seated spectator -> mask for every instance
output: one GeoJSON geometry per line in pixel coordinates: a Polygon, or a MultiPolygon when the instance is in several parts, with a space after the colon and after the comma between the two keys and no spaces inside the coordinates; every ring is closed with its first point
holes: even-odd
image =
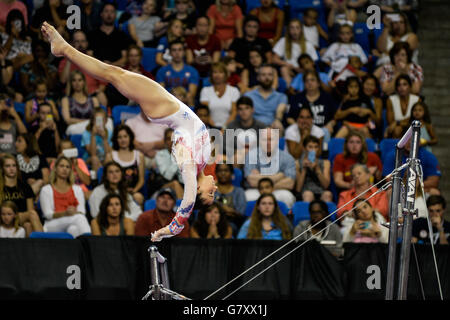
{"type": "MultiPolygon", "coordinates": [[[[72,170],[74,175],[75,183],[81,187],[84,193],[85,199],[88,200],[92,191],[87,188],[90,186],[91,182],[90,172],[84,160],[77,153],[77,157],[68,157],[72,163],[72,170]]],[[[61,139],[59,146],[60,153],[58,156],[64,155],[64,150],[75,149],[75,147],[71,140],[67,139],[61,139]]],[[[53,169],[55,163],[51,163],[50,169],[53,169]]]]}
{"type": "Polygon", "coordinates": [[[196,106],[195,109],[194,108],[196,114],[209,130],[211,129],[218,130],[223,130],[223,127],[222,129],[218,127],[214,126],[212,121],[209,107],[201,104],[201,105],[196,106]]]}
{"type": "Polygon", "coordinates": [[[174,130],[171,128],[166,128],[164,135],[165,148],[158,151],[155,157],[156,168],[157,170],[151,174],[148,182],[149,186],[149,196],[151,196],[157,191],[163,188],[169,188],[175,191],[177,199],[182,199],[184,191],[183,186],[183,180],[179,169],[176,162],[172,157],[172,147],[173,143],[172,139],[174,130]]]}
{"type": "Polygon", "coordinates": [[[295,239],[298,235],[297,241],[306,241],[311,238],[313,238],[318,241],[334,241],[336,242],[335,246],[339,247],[342,246],[342,235],[339,226],[336,224],[332,224],[329,219],[325,219],[329,214],[326,202],[319,200],[312,200],[309,205],[310,220],[306,220],[302,221],[295,227],[293,236],[295,239]]]}
{"type": "MultiPolygon", "coordinates": [[[[71,61],[64,57],[59,63],[58,67],[59,79],[62,85],[66,85],[66,91],[66,95],[71,95],[67,91],[69,87],[65,84],[72,82],[70,80],[71,73],[75,70],[80,71],[84,76],[87,88],[87,92],[86,95],[92,95],[96,97],[99,101],[101,105],[107,105],[106,97],[104,94],[106,84],[96,79],[89,74],[81,70],[77,65],[72,63],[71,61]]],[[[83,30],[87,29],[83,29],[81,30],[75,30],[72,35],[71,40],[71,45],[76,49],[81,52],[92,56],[92,50],[88,50],[89,46],[85,32],[83,30]]],[[[91,0],[84,0],[87,1],[93,1],[91,0]]]]}
{"type": "Polygon", "coordinates": [[[287,98],[285,94],[276,91],[272,88],[275,77],[276,70],[269,65],[261,65],[258,71],[258,77],[257,79],[259,84],[256,89],[248,92],[244,95],[252,99],[254,106],[254,118],[268,126],[271,126],[282,131],[285,130],[281,122],[283,120],[283,116],[286,110],[287,98]]]}
{"type": "MultiPolygon", "coordinates": [[[[266,62],[265,58],[260,51],[253,48],[249,50],[248,62],[249,60],[248,66],[242,70],[240,77],[241,77],[240,88],[241,93],[245,93],[257,89],[258,84],[258,71],[259,67],[265,64],[266,62]]],[[[273,90],[277,90],[279,84],[278,75],[275,71],[274,76],[274,80],[272,85],[273,90]]]]}
{"type": "Polygon", "coordinates": [[[18,135],[15,144],[17,155],[17,160],[22,179],[31,186],[35,195],[38,196],[42,187],[48,183],[49,179],[49,167],[45,157],[41,155],[35,136],[30,133],[18,135]]]}
{"type": "Polygon", "coordinates": [[[208,76],[211,68],[212,63],[218,62],[221,54],[221,44],[219,39],[213,34],[209,34],[210,21],[207,16],[198,16],[195,28],[196,33],[186,38],[187,49],[186,50],[186,63],[193,66],[199,73],[199,76],[203,78],[208,76]]]}
{"type": "Polygon", "coordinates": [[[385,138],[401,138],[402,134],[410,125],[409,119],[411,115],[411,110],[414,104],[420,101],[420,97],[412,93],[411,92],[411,80],[408,75],[401,75],[396,78],[395,84],[397,93],[392,95],[387,99],[386,108],[386,118],[389,125],[385,133],[385,138]]]}
{"type": "Polygon", "coordinates": [[[227,220],[226,213],[222,210],[220,204],[214,203],[207,207],[200,209],[197,217],[195,221],[190,229],[190,238],[215,239],[230,239],[233,235],[233,231],[227,220]]]}
{"type": "Polygon", "coordinates": [[[377,117],[373,106],[369,98],[364,95],[358,77],[349,77],[346,81],[346,94],[342,102],[335,115],[335,120],[342,122],[342,126],[336,134],[335,138],[343,138],[347,136],[350,131],[354,131],[358,132],[366,138],[371,138],[373,130],[375,130],[375,122],[377,117]]]}
{"type": "Polygon", "coordinates": [[[229,56],[225,56],[221,58],[219,62],[222,62],[225,66],[228,74],[227,83],[228,84],[234,87],[238,88],[242,87],[240,74],[236,71],[238,71],[237,64],[235,59],[229,56]]]}
{"type": "Polygon", "coordinates": [[[281,38],[283,31],[284,22],[285,18],[284,11],[276,6],[273,0],[261,0],[261,6],[257,7],[250,11],[250,14],[256,16],[260,22],[260,25],[258,33],[258,37],[260,37],[268,40],[272,46],[281,38]]]}
{"type": "Polygon", "coordinates": [[[50,97],[56,94],[57,88],[58,75],[57,68],[51,63],[49,58],[50,50],[50,46],[42,40],[35,40],[32,44],[32,53],[34,60],[22,66],[20,70],[20,81],[21,85],[24,89],[24,95],[26,100],[31,98],[33,94],[35,86],[34,85],[37,80],[40,79],[46,82],[50,97]]]}
{"type": "Polygon", "coordinates": [[[59,121],[60,119],[58,110],[54,102],[48,98],[48,90],[46,81],[42,80],[43,79],[38,79],[34,84],[34,97],[27,101],[25,105],[25,121],[28,126],[34,126],[38,125],[39,117],[38,110],[38,106],[43,103],[50,105],[51,109],[51,113],[52,113],[56,121],[59,121]]]}
{"type": "Polygon", "coordinates": [[[386,221],[381,220],[372,206],[370,202],[363,199],[357,199],[353,205],[354,211],[355,221],[349,230],[343,232],[343,242],[364,243],[388,243],[389,233],[389,229],[381,225],[386,221]]]}
{"type": "MultiPolygon", "coordinates": [[[[176,212],[174,210],[176,197],[173,191],[169,188],[166,188],[159,191],[156,200],[156,208],[145,212],[140,215],[136,223],[135,230],[135,235],[140,236],[150,236],[152,233],[169,224],[175,216],[176,212]]],[[[189,222],[186,220],[184,229],[177,235],[174,237],[185,238],[189,238],[190,230],[189,222]]]]}
{"type": "Polygon", "coordinates": [[[248,58],[250,49],[256,49],[264,56],[266,61],[270,64],[272,61],[272,47],[270,43],[267,39],[258,37],[258,31],[260,23],[257,17],[251,15],[245,16],[244,25],[244,36],[241,38],[236,38],[232,41],[228,50],[227,55],[235,59],[237,66],[241,70],[246,67],[249,67],[249,63],[248,58]]]}
{"type": "Polygon", "coordinates": [[[397,42],[389,52],[390,59],[390,63],[384,65],[376,70],[374,74],[379,79],[383,93],[386,95],[394,94],[397,89],[397,81],[400,76],[407,75],[410,79],[411,94],[420,94],[424,79],[422,67],[411,61],[411,51],[408,44],[405,42],[397,42]]]}
{"type": "Polygon", "coordinates": [[[419,41],[417,36],[411,29],[407,16],[403,13],[394,13],[398,19],[394,20],[391,20],[390,16],[386,14],[383,17],[384,28],[377,41],[377,46],[378,54],[380,55],[377,61],[377,66],[387,65],[389,62],[390,51],[397,42],[407,42],[412,53],[411,59],[414,63],[418,64],[418,53],[419,41]]]}
{"type": "Polygon", "coordinates": [[[298,59],[301,54],[308,54],[314,61],[318,60],[318,56],[312,44],[306,40],[303,31],[303,27],[301,21],[295,18],[290,20],[287,29],[285,37],[283,37],[274,45],[273,50],[274,54],[273,61],[276,65],[280,67],[280,74],[286,82],[288,88],[291,84],[292,78],[301,71],[298,64],[298,59]]]}
{"type": "MultiPolygon", "coordinates": [[[[372,186],[371,179],[372,177],[370,172],[366,165],[356,163],[351,168],[351,173],[354,186],[350,189],[342,192],[339,195],[338,208],[342,207],[352,199],[358,196],[370,188],[370,190],[362,196],[366,199],[378,191],[378,187],[372,186]]],[[[389,204],[387,195],[385,192],[381,192],[368,200],[372,207],[380,213],[387,221],[389,218],[389,204]]],[[[337,212],[338,217],[339,217],[346,212],[351,210],[352,206],[351,203],[337,212]]]]}
{"type": "Polygon", "coordinates": [[[437,144],[438,140],[434,128],[432,124],[428,106],[424,102],[420,101],[415,103],[411,109],[411,114],[409,122],[411,123],[416,120],[421,122],[420,141],[420,145],[426,149],[427,151],[432,152],[431,146],[437,144]]]}
{"type": "Polygon", "coordinates": [[[102,201],[100,205],[100,209],[97,217],[91,221],[92,235],[113,236],[123,236],[127,235],[130,236],[134,235],[134,222],[129,218],[125,217],[125,215],[122,198],[116,194],[108,194],[102,201]]]}
{"type": "Polygon", "coordinates": [[[352,26],[356,21],[357,17],[356,12],[347,6],[350,0],[345,0],[341,1],[335,0],[324,0],[325,5],[328,10],[327,23],[329,30],[329,43],[333,43],[339,40],[339,36],[340,26],[346,24],[352,26]]]}
{"type": "Polygon", "coordinates": [[[38,144],[40,150],[42,155],[46,158],[48,164],[56,160],[57,154],[57,147],[60,143],[60,136],[57,123],[55,114],[53,112],[52,106],[48,103],[44,102],[38,105],[38,116],[39,114],[38,123],[30,128],[30,132],[34,134],[38,144]]]}
{"type": "Polygon", "coordinates": [[[377,118],[373,120],[376,122],[376,132],[377,138],[381,139],[383,135],[382,131],[383,125],[383,113],[384,103],[380,97],[379,84],[378,79],[372,74],[368,74],[362,78],[362,94],[370,100],[373,107],[377,118]]]}
{"type": "Polygon", "coordinates": [[[115,26],[116,15],[117,13],[116,6],[114,3],[104,2],[100,11],[101,25],[97,28],[88,33],[88,38],[90,46],[93,52],[94,57],[106,63],[121,67],[125,66],[126,58],[126,50],[132,42],[129,36],[115,26]]]}
{"type": "Polygon", "coordinates": [[[284,202],[290,208],[295,203],[295,197],[291,191],[294,187],[296,176],[295,160],[287,151],[279,150],[278,139],[275,129],[268,128],[262,130],[259,146],[260,147],[250,152],[247,156],[244,167],[244,174],[248,188],[246,191],[246,197],[247,201],[251,201],[255,200],[260,196],[259,192],[256,188],[259,180],[264,177],[270,178],[274,183],[274,194],[277,200],[284,202]]]}
{"type": "MultiPolygon", "coordinates": [[[[294,93],[299,93],[305,90],[304,78],[306,71],[316,72],[314,61],[308,54],[301,54],[298,58],[298,64],[302,72],[298,73],[294,78],[291,83],[290,88],[291,93],[296,94],[294,93]]],[[[331,92],[331,89],[328,84],[329,83],[329,79],[327,74],[323,72],[317,72],[320,80],[320,88],[327,92],[331,92]]]]}
{"type": "Polygon", "coordinates": [[[148,169],[155,166],[154,158],[158,150],[164,148],[164,132],[167,127],[164,125],[151,122],[146,115],[142,111],[139,114],[132,118],[126,120],[125,123],[127,125],[131,128],[135,136],[134,144],[136,149],[140,151],[144,154],[145,166],[148,169]]]}
{"type": "MultiPolygon", "coordinates": [[[[420,161],[422,167],[424,190],[428,194],[424,196],[433,195],[440,195],[439,187],[439,183],[441,175],[440,167],[437,159],[435,155],[419,145],[418,153],[417,157],[420,161]]],[[[394,170],[395,166],[395,150],[391,150],[384,158],[383,169],[383,178],[389,174],[394,170]]],[[[401,163],[405,163],[407,158],[409,157],[409,153],[411,148],[411,139],[409,139],[404,148],[405,150],[403,158],[401,163]]]]}
{"type": "Polygon", "coordinates": [[[292,237],[292,226],[289,220],[281,212],[278,206],[278,204],[275,198],[272,194],[261,194],[258,198],[251,216],[242,226],[237,237],[239,239],[253,239],[276,240],[290,240],[292,237]]]}
{"type": "MultiPolygon", "coordinates": [[[[127,57],[126,64],[124,68],[126,70],[143,75],[153,80],[154,80],[154,76],[149,72],[146,71],[141,63],[142,59],[142,49],[136,45],[132,44],[127,50],[127,57]]],[[[108,84],[105,90],[105,95],[106,93],[109,108],[113,108],[117,105],[134,105],[138,104],[134,101],[129,99],[120,93],[112,84],[108,84]]]]}
{"type": "Polygon", "coordinates": [[[27,133],[27,130],[20,117],[16,111],[10,100],[4,94],[0,93],[0,154],[16,154],[17,150],[15,144],[18,135],[27,133]]]}
{"type": "Polygon", "coordinates": [[[214,63],[211,68],[211,86],[203,87],[200,92],[200,103],[209,107],[211,115],[212,124],[220,128],[225,127],[230,123],[236,119],[236,101],[240,98],[240,93],[237,88],[227,84],[228,73],[224,64],[219,62],[220,63],[214,63]]]}
{"type": "Polygon", "coordinates": [[[38,37],[42,34],[40,28],[45,21],[54,26],[57,30],[64,38],[68,38],[68,33],[66,28],[66,24],[69,17],[68,7],[67,2],[63,1],[44,0],[42,6],[38,8],[35,8],[29,27],[32,32],[38,37]]]}
{"type": "Polygon", "coordinates": [[[172,11],[166,11],[163,20],[164,22],[169,21],[176,19],[180,20],[183,24],[183,28],[186,36],[195,34],[196,28],[195,29],[196,17],[196,10],[195,5],[193,5],[192,1],[188,0],[175,0],[175,5],[172,11]]]}
{"type": "Polygon", "coordinates": [[[320,37],[321,37],[328,41],[329,36],[327,32],[323,29],[319,23],[318,24],[319,12],[314,8],[307,8],[303,14],[303,28],[305,39],[313,45],[317,51],[320,47],[320,37]]]}
{"type": "Polygon", "coordinates": [[[0,67],[2,72],[0,72],[0,92],[5,93],[14,98],[15,101],[19,102],[23,102],[23,96],[20,92],[16,92],[16,90],[11,86],[14,85],[15,81],[13,81],[14,71],[13,65],[11,60],[5,58],[7,54],[5,47],[0,47],[0,67]]]}
{"type": "Polygon", "coordinates": [[[0,31],[1,43],[0,43],[5,50],[6,57],[5,58],[12,61],[14,71],[19,71],[22,66],[34,60],[32,53],[31,46],[32,41],[27,31],[24,16],[19,10],[13,9],[8,14],[4,31],[0,31]]]}
{"type": "Polygon", "coordinates": [[[156,42],[156,35],[162,27],[160,23],[161,19],[156,13],[157,4],[155,0],[145,0],[142,5],[142,13],[138,16],[133,16],[128,22],[128,31],[131,37],[136,43],[140,48],[145,47],[155,47],[157,43],[156,42]]]}
{"type": "Polygon", "coordinates": [[[105,162],[114,161],[120,164],[124,173],[124,178],[128,186],[128,192],[132,194],[135,201],[142,207],[144,202],[144,196],[140,191],[145,182],[144,177],[145,171],[144,154],[134,148],[134,132],[126,125],[122,124],[114,128],[112,139],[112,147],[111,152],[106,154],[105,158],[105,162]]]}
{"type": "Polygon", "coordinates": [[[67,126],[66,134],[70,135],[73,134],[81,134],[85,131],[86,123],[91,117],[94,109],[100,106],[99,102],[97,98],[89,95],[87,90],[86,81],[84,74],[77,70],[71,72],[69,81],[67,84],[66,96],[61,99],[61,113],[64,121],[67,126]]]}
{"type": "Polygon", "coordinates": [[[19,226],[19,220],[18,211],[17,207],[14,202],[10,201],[3,201],[0,207],[0,238],[25,238],[26,236],[25,229],[19,226]]]}
{"type": "Polygon", "coordinates": [[[170,92],[175,87],[181,86],[187,89],[189,105],[194,105],[194,101],[197,91],[199,80],[198,72],[191,66],[184,63],[185,51],[183,42],[176,40],[170,44],[170,53],[172,57],[171,63],[159,69],[156,76],[156,81],[170,92]]]}
{"type": "Polygon", "coordinates": [[[322,142],[325,134],[323,130],[317,126],[313,124],[313,114],[309,106],[301,108],[297,119],[297,123],[290,125],[286,130],[285,135],[285,139],[286,143],[285,150],[287,151],[296,159],[300,158],[304,152],[304,140],[310,136],[313,136],[319,140],[318,151],[318,157],[322,148],[322,142]]]}
{"type": "Polygon", "coordinates": [[[17,208],[17,213],[19,221],[19,225],[25,229],[27,237],[33,231],[44,231],[39,217],[34,207],[34,201],[35,195],[31,187],[20,178],[19,173],[19,169],[17,159],[13,156],[9,154],[5,154],[1,159],[1,167],[3,184],[3,188],[0,190],[1,194],[1,199],[4,201],[13,201],[17,208]]]}
{"type": "Polygon", "coordinates": [[[81,16],[81,29],[88,33],[99,27],[101,23],[100,15],[103,7],[102,3],[94,0],[84,0],[80,2],[81,16]]]}
{"type": "Polygon", "coordinates": [[[14,10],[18,10],[22,15],[24,17],[24,21],[23,27],[27,26],[28,24],[27,6],[22,2],[20,1],[13,0],[11,1],[1,1],[0,4],[0,28],[5,28],[7,25],[7,18],[10,12],[14,10]]]}
{"type": "Polygon", "coordinates": [[[172,54],[170,49],[172,42],[179,42],[183,43],[183,49],[184,47],[184,33],[183,24],[179,19],[174,19],[169,22],[167,33],[167,36],[162,37],[159,41],[157,47],[156,62],[158,66],[162,67],[170,65],[173,59],[172,54]]]}
{"type": "Polygon", "coordinates": [[[381,174],[383,171],[383,166],[380,159],[377,154],[368,151],[366,140],[360,133],[352,131],[346,136],[344,144],[344,151],[338,154],[333,161],[333,179],[339,191],[351,189],[356,185],[352,178],[351,168],[355,163],[365,164],[376,181],[381,180],[381,174]]]}
{"type": "Polygon", "coordinates": [[[83,192],[79,186],[74,184],[74,178],[70,160],[63,156],[56,160],[54,169],[51,171],[50,183],[43,187],[39,198],[42,211],[45,218],[44,232],[68,232],[75,238],[83,234],[92,232],[86,217],[86,205],[83,192]]]}
{"type": "Polygon", "coordinates": [[[242,29],[243,23],[243,15],[239,6],[237,5],[235,0],[226,0],[217,2],[208,8],[207,14],[211,21],[209,33],[217,36],[221,42],[222,50],[228,50],[229,47],[234,38],[243,38],[243,33],[242,29]]]}
{"type": "Polygon", "coordinates": [[[310,202],[319,198],[324,201],[329,202],[333,202],[333,194],[327,190],[330,184],[330,162],[326,159],[320,159],[320,140],[314,136],[310,135],[303,139],[302,143],[304,151],[301,156],[297,161],[298,170],[296,176],[296,185],[295,190],[297,194],[296,198],[306,202],[310,202]]]}
{"type": "Polygon", "coordinates": [[[237,187],[232,184],[232,182],[234,171],[233,165],[229,164],[217,164],[215,170],[217,181],[217,188],[215,196],[215,201],[221,205],[221,209],[225,214],[228,221],[232,223],[233,233],[237,233],[238,228],[241,226],[245,219],[244,215],[246,206],[245,192],[241,187],[237,187]]]}
{"type": "MultiPolygon", "coordinates": [[[[427,200],[428,215],[431,222],[433,234],[432,233],[433,244],[448,244],[450,240],[450,223],[444,219],[444,215],[446,207],[446,199],[439,195],[431,195],[427,200]]],[[[430,243],[429,227],[428,224],[427,217],[420,217],[413,220],[412,231],[412,243],[430,243]]]]}
{"type": "Polygon", "coordinates": [[[295,124],[301,108],[305,107],[309,107],[314,115],[313,119],[313,123],[324,130],[324,141],[328,142],[333,134],[335,123],[334,118],[337,107],[335,102],[331,96],[320,88],[321,84],[319,76],[316,71],[308,70],[304,72],[303,78],[305,89],[304,91],[289,98],[289,110],[286,117],[287,125],[295,124]]]}
{"type": "Polygon", "coordinates": [[[101,202],[106,195],[111,193],[120,195],[124,202],[123,205],[126,217],[130,218],[134,221],[136,221],[143,210],[137,205],[132,196],[127,190],[127,184],[121,167],[119,164],[112,161],[107,163],[104,167],[101,183],[93,191],[89,199],[90,215],[91,213],[92,218],[96,218],[99,212],[101,202]]]}
{"type": "Polygon", "coordinates": [[[350,56],[358,56],[362,64],[365,65],[368,61],[367,57],[360,45],[354,42],[354,37],[353,30],[352,26],[346,24],[340,26],[339,31],[339,41],[334,43],[328,47],[326,51],[322,57],[322,61],[331,67],[330,73],[329,74],[330,78],[334,78],[334,76],[340,73],[348,64],[350,56]]]}

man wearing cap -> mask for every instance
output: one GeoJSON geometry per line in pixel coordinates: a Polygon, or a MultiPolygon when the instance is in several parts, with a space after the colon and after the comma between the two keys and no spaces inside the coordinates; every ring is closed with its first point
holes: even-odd
{"type": "MultiPolygon", "coordinates": [[[[140,215],[136,223],[135,231],[135,235],[140,236],[150,236],[152,232],[154,232],[162,228],[170,223],[176,214],[174,209],[176,198],[175,194],[172,189],[166,188],[159,191],[156,198],[156,208],[145,212],[140,215]]],[[[184,227],[180,234],[175,237],[189,238],[189,231],[190,227],[188,222],[186,222],[184,227]]]]}

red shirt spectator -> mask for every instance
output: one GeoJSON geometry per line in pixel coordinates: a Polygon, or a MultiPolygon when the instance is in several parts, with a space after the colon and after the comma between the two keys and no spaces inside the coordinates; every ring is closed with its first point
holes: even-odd
{"type": "MultiPolygon", "coordinates": [[[[351,182],[352,178],[350,169],[354,164],[358,163],[358,159],[354,157],[346,157],[342,154],[338,154],[334,160],[333,173],[338,172],[343,172],[344,177],[344,181],[351,182]]],[[[367,158],[367,162],[366,164],[368,168],[376,166],[379,171],[382,172],[382,164],[380,159],[377,154],[372,152],[368,152],[367,158]]]]}
{"type": "Polygon", "coordinates": [[[214,34],[210,35],[204,40],[199,39],[199,34],[189,36],[186,40],[187,46],[187,57],[192,57],[192,63],[189,61],[190,64],[197,69],[201,77],[206,77],[211,67],[211,63],[219,58],[221,49],[221,45],[220,41],[214,34]],[[206,56],[210,56],[211,61],[209,63],[205,63],[201,60],[206,56]]]}
{"type": "MultiPolygon", "coordinates": [[[[389,220],[389,205],[388,198],[385,192],[382,192],[368,200],[374,209],[383,215],[386,220],[389,220]]],[[[339,195],[338,205],[337,206],[338,208],[342,206],[358,195],[355,188],[341,192],[339,195]]],[[[344,212],[349,211],[353,208],[353,202],[352,202],[337,212],[339,218],[344,212]]],[[[368,191],[363,197],[363,198],[367,199],[379,189],[374,187],[368,191]]]]}
{"type": "Polygon", "coordinates": [[[221,40],[223,49],[227,49],[232,40],[237,37],[242,37],[242,25],[243,15],[241,10],[239,6],[235,4],[225,5],[221,5],[221,9],[214,4],[207,10],[207,15],[213,23],[210,25],[213,29],[210,33],[215,35],[221,40]]]}

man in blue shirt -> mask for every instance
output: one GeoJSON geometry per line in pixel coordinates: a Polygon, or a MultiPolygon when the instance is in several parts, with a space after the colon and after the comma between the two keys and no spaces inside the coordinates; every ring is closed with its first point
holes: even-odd
{"type": "Polygon", "coordinates": [[[196,69],[193,67],[184,63],[185,52],[184,43],[178,39],[169,44],[170,53],[172,57],[172,60],[170,64],[159,69],[156,76],[156,81],[169,91],[176,87],[180,86],[186,89],[188,97],[187,98],[189,105],[194,105],[194,99],[196,95],[199,81],[199,75],[196,69]]]}
{"type": "Polygon", "coordinates": [[[287,103],[287,97],[285,94],[275,91],[272,87],[274,79],[274,72],[276,72],[272,66],[268,65],[262,65],[259,69],[257,79],[259,83],[257,89],[248,92],[244,95],[252,99],[254,106],[254,118],[259,121],[267,125],[278,129],[282,132],[284,128],[281,122],[283,120],[283,116],[286,111],[287,103]]]}

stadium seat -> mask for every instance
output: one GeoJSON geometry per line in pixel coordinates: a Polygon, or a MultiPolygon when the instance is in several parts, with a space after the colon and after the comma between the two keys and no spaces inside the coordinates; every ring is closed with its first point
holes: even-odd
{"type": "Polygon", "coordinates": [[[395,150],[396,146],[397,142],[398,144],[399,139],[382,139],[380,143],[380,147],[381,159],[382,163],[385,163],[385,158],[388,153],[392,150],[395,150]]]}
{"type": "Polygon", "coordinates": [[[285,137],[281,137],[280,139],[279,137],[279,148],[280,150],[284,150],[286,145],[285,137]]]}
{"type": "Polygon", "coordinates": [[[234,168],[234,170],[232,182],[233,186],[240,187],[243,179],[243,174],[241,170],[237,168],[234,168]]]}
{"type": "Polygon", "coordinates": [[[50,239],[74,239],[73,237],[70,233],[64,232],[32,232],[29,236],[29,238],[33,238],[50,239]]]}
{"type": "Polygon", "coordinates": [[[97,180],[100,182],[102,178],[104,169],[103,167],[99,167],[99,169],[97,171],[97,180]]]}
{"type": "Polygon", "coordinates": [[[14,102],[14,108],[19,115],[20,115],[22,119],[24,119],[25,113],[25,103],[22,103],[14,102]]]}
{"type": "MultiPolygon", "coordinates": [[[[156,208],[156,199],[149,199],[144,202],[144,211],[148,211],[156,208]]],[[[182,199],[177,199],[176,202],[174,210],[175,210],[180,206],[182,199]]]]}
{"type": "Polygon", "coordinates": [[[142,63],[143,67],[146,71],[151,72],[157,67],[156,59],[156,55],[157,51],[156,48],[149,48],[143,47],[142,50],[143,55],[142,59],[142,63]]]}
{"type": "Polygon", "coordinates": [[[78,150],[78,157],[82,158],[83,155],[85,151],[84,148],[81,147],[81,143],[82,135],[80,134],[74,134],[70,136],[70,139],[74,145],[78,150]]]}
{"type": "Polygon", "coordinates": [[[114,126],[116,126],[128,119],[133,117],[140,113],[141,110],[139,106],[115,105],[112,109],[112,116],[114,124],[114,126]]]}
{"type": "MultiPolygon", "coordinates": [[[[309,202],[299,201],[297,201],[294,205],[292,209],[293,217],[294,215],[293,225],[294,227],[298,225],[299,222],[310,219],[309,208],[309,202]]],[[[336,204],[332,202],[327,202],[328,210],[328,214],[332,213],[332,212],[336,211],[336,204]]],[[[335,212],[330,218],[331,221],[335,221],[335,220],[337,216],[335,212]]]]}
{"type": "Polygon", "coordinates": [[[370,45],[369,34],[372,32],[368,28],[366,23],[360,22],[354,24],[354,36],[355,42],[359,44],[362,48],[368,57],[370,55],[371,51],[370,45]]]}
{"type": "MultiPolygon", "coordinates": [[[[251,216],[256,203],[256,200],[252,200],[254,201],[247,201],[246,207],[245,210],[245,215],[246,217],[250,217],[251,216]]],[[[285,215],[286,215],[289,213],[289,209],[287,205],[283,202],[279,201],[277,201],[278,204],[281,212],[285,215]]]]}

